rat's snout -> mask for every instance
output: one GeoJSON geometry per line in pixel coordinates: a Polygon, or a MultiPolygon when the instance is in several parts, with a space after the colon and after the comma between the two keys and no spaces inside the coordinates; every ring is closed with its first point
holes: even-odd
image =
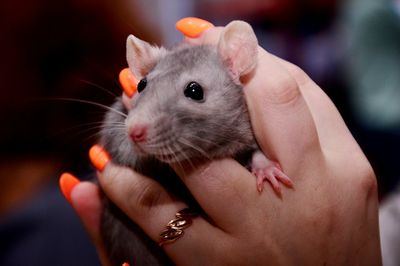
{"type": "Polygon", "coordinates": [[[141,142],[145,142],[147,137],[147,126],[142,124],[143,125],[140,124],[130,127],[129,131],[129,135],[132,140],[137,143],[141,142]]]}

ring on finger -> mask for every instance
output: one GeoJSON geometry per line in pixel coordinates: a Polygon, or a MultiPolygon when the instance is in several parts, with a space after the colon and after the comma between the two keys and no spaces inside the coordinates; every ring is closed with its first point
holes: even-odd
{"type": "Polygon", "coordinates": [[[168,223],[165,230],[161,232],[160,237],[159,245],[162,246],[166,244],[172,243],[183,236],[184,232],[184,229],[188,227],[192,224],[192,218],[197,217],[198,215],[199,214],[193,211],[189,208],[185,208],[175,213],[175,218],[168,222],[168,223]]]}

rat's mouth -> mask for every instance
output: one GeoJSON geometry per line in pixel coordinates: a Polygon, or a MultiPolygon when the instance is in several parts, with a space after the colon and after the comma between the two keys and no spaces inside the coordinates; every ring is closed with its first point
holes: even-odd
{"type": "Polygon", "coordinates": [[[148,154],[141,146],[134,142],[131,142],[133,149],[134,150],[136,154],[143,156],[148,155],[148,154]]]}
{"type": "Polygon", "coordinates": [[[148,143],[134,143],[133,141],[132,146],[136,154],[141,155],[139,156],[151,157],[155,158],[160,161],[168,164],[175,163],[177,163],[182,160],[183,157],[181,153],[185,151],[176,151],[173,147],[173,146],[166,145],[165,143],[157,145],[148,143]]]}

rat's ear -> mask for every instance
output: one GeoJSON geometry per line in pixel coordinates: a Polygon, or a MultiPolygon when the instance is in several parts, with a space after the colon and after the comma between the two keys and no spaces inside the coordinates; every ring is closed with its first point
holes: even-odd
{"type": "Polygon", "coordinates": [[[255,67],[257,62],[258,42],[255,34],[251,26],[247,23],[243,21],[233,21],[226,26],[221,34],[218,46],[218,52],[223,62],[228,68],[235,82],[240,83],[240,77],[252,71],[255,67]]]}
{"type": "Polygon", "coordinates": [[[132,35],[129,35],[127,39],[127,61],[130,69],[136,78],[139,80],[148,74],[148,73],[166,53],[165,49],[161,47],[153,46],[146,42],[139,39],[132,35]]]}

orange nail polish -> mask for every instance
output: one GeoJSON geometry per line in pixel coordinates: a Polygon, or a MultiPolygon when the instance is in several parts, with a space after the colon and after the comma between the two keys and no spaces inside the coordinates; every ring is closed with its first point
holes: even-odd
{"type": "Polygon", "coordinates": [[[194,38],[198,37],[201,33],[210,28],[214,26],[213,24],[205,20],[199,18],[193,17],[187,17],[180,20],[176,23],[176,29],[183,33],[186,37],[194,38]]]}
{"type": "Polygon", "coordinates": [[[136,92],[137,88],[137,83],[138,83],[136,79],[132,73],[129,68],[126,68],[122,70],[119,75],[119,81],[125,93],[128,97],[132,97],[135,92],[136,92]]]}
{"type": "Polygon", "coordinates": [[[70,203],[72,203],[71,196],[70,197],[72,189],[78,184],[80,183],[79,179],[76,178],[76,177],[69,173],[63,173],[60,178],[59,181],[60,188],[64,196],[68,201],[70,203]]]}
{"type": "Polygon", "coordinates": [[[110,160],[110,157],[106,151],[99,145],[95,145],[91,147],[89,151],[89,157],[92,163],[98,171],[103,171],[106,165],[110,160]]]}

